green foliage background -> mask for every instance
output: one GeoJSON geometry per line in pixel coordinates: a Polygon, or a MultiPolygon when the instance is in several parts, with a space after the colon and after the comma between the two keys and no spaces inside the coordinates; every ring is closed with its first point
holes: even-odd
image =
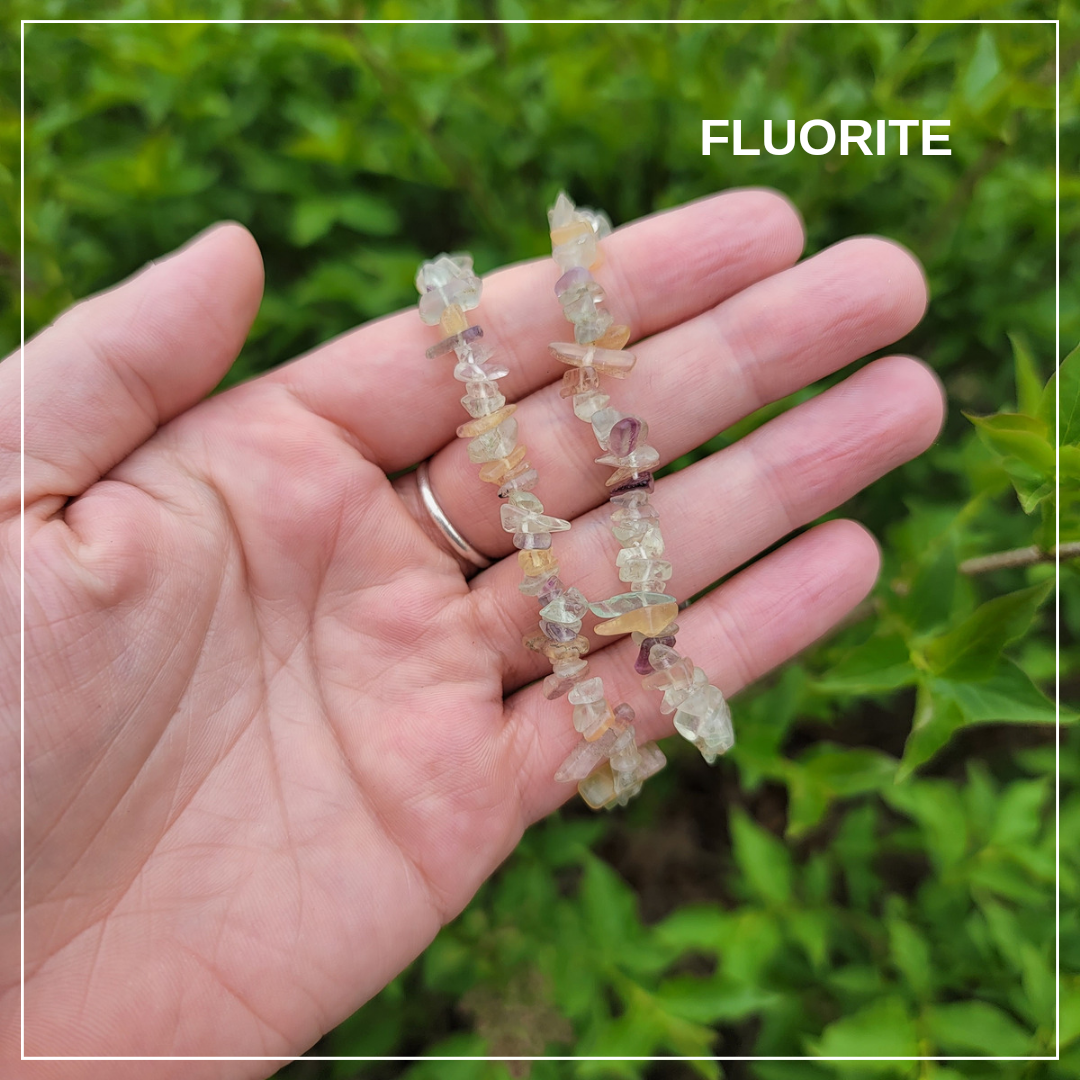
{"type": "MultiPolygon", "coordinates": [[[[1055,339],[1054,26],[1043,25],[484,25],[366,26],[32,25],[26,35],[26,322],[32,333],[74,300],[109,284],[223,216],[249,225],[267,263],[267,295],[248,344],[226,382],[248,378],[360,322],[412,302],[416,261],[438,250],[470,248],[482,270],[548,252],[543,210],[560,186],[621,222],[730,186],[765,183],[786,192],[807,220],[808,254],[853,233],[877,232],[907,244],[926,265],[933,300],[924,323],[899,347],[926,357],[946,384],[951,412],[939,445],[841,508],[881,537],[886,568],[871,600],[845,628],[736,699],[738,747],[712,772],[680,740],[670,740],[671,764],[627,811],[594,819],[575,804],[529,832],[513,857],[411,968],[316,1048],[323,1054],[806,1055],[1055,1055],[1055,884],[1053,564],[1044,561],[977,575],[959,570],[965,559],[1032,544],[1047,552],[1054,544],[1054,367],[1080,335],[1075,276],[1077,101],[1075,11],[1016,2],[974,9],[930,1],[889,4],[891,17],[1063,18],[1061,339],[1055,339]],[[700,120],[728,116],[759,132],[763,118],[949,118],[952,157],[701,157],[700,120]]],[[[1061,758],[1061,1062],[940,1064],[779,1061],[725,1064],[728,1074],[774,1080],[870,1075],[1080,1077],[1080,739],[1065,735],[1061,758]]],[[[26,15],[48,17],[545,17],[542,3],[423,4],[186,5],[45,0],[26,15]]],[[[1075,510],[1080,474],[1080,358],[1062,367],[1062,541],[1080,540],[1075,510]]],[[[297,1063],[283,1077],[501,1077],[502,1063],[297,1063]]],[[[18,343],[18,179],[4,171],[2,236],[5,346],[18,343]]],[[[719,1065],[537,1062],[534,1077],[718,1075],[719,1065]]],[[[1062,694],[1076,688],[1080,599],[1076,563],[1061,564],[1062,694]]],[[[815,13],[786,0],[769,0],[755,17],[869,17],[858,0],[832,0],[815,13]]],[[[617,17],[721,18],[722,6],[688,1],[619,9],[617,17]]],[[[827,384],[763,408],[676,465],[721,448],[827,384]]],[[[18,88],[7,79],[0,129],[9,162],[17,160],[18,88]]],[[[611,5],[579,2],[559,15],[610,17],[611,5]]]]}

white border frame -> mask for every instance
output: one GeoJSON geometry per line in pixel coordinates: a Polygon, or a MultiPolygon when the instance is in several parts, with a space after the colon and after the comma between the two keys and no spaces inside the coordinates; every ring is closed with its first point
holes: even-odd
{"type": "MultiPolygon", "coordinates": [[[[1055,878],[1054,884],[1055,1054],[1030,1057],[946,1056],[902,1057],[890,1056],[828,1057],[806,1054],[783,1056],[568,1056],[416,1056],[334,1057],[325,1055],[237,1056],[228,1055],[108,1056],[65,1057],[49,1055],[27,1056],[26,1049],[26,515],[26,27],[38,25],[95,25],[340,26],[360,25],[403,26],[451,23],[463,25],[675,25],[679,26],[756,25],[853,26],[882,24],[906,26],[1008,25],[1054,26],[1054,350],[1061,348],[1062,322],[1062,267],[1061,130],[1062,108],[1061,21],[1055,18],[473,18],[448,19],[420,18],[24,18],[19,29],[19,547],[19,1025],[19,1060],[26,1062],[395,1062],[1055,1062],[1061,1059],[1062,1027],[1062,792],[1061,649],[1062,645],[1061,552],[1061,499],[1056,500],[1055,547],[1054,645],[1058,656],[1054,680],[1056,719],[1054,802],[1055,878]]],[[[1058,485],[1061,481],[1061,382],[1057,381],[1054,424],[1058,485]]]]}

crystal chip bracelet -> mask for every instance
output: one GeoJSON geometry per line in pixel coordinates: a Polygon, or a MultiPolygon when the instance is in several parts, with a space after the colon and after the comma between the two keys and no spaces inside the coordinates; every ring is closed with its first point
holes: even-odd
{"type": "Polygon", "coordinates": [[[469,460],[480,465],[480,479],[498,485],[503,529],[512,534],[523,576],[519,591],[537,597],[540,607],[538,629],[524,636],[525,647],[546,655],[554,671],[544,679],[543,692],[550,700],[568,693],[575,727],[582,737],[555,775],[558,781],[578,782],[579,792],[593,810],[625,803],[639,791],[644,780],[664,766],[664,755],[654,743],[636,746],[634,711],[626,702],[611,708],[600,677],[588,675],[588,639],[581,634],[582,621],[590,606],[582,592],[561,582],[551,534],[569,529],[570,522],[544,514],[544,506],[533,491],[540,477],[527,459],[527,448],[519,443],[515,404],[508,404],[497,383],[509,369],[491,361],[493,350],[483,342],[483,328],[471,324],[464,313],[478,306],[482,287],[468,255],[442,255],[421,265],[416,277],[420,315],[425,324],[439,326],[445,337],[426,351],[429,360],[452,354],[456,360],[452,375],[466,385],[462,404],[473,419],[457,428],[457,435],[468,440],[469,460]]]}
{"type": "Polygon", "coordinates": [[[657,511],[650,501],[659,453],[647,443],[648,425],[639,417],[609,408],[609,395],[601,391],[601,375],[624,380],[635,366],[635,355],[623,349],[630,336],[629,326],[617,324],[604,305],[605,293],[590,272],[601,263],[600,241],[612,230],[605,214],[576,206],[563,192],[548,213],[553,256],[562,272],[553,288],[567,318],[574,326],[574,343],[551,343],[550,352],[570,368],[563,377],[562,397],[571,397],[575,416],[590,424],[603,454],[594,460],[614,470],[608,481],[612,531],[621,545],[616,560],[620,578],[630,590],[590,606],[593,613],[607,620],[594,628],[599,636],[631,633],[640,650],[634,666],[646,688],[663,692],[661,713],[672,714],[677,731],[696,746],[710,764],[734,744],[730,711],[721,691],[710,683],[706,674],[675,649],[677,602],[666,590],[673,566],[666,560],[657,511]]]}

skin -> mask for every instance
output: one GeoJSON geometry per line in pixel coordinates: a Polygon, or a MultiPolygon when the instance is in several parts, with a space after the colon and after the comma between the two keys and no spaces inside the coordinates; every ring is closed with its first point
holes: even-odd
{"type": "MultiPolygon", "coordinates": [[[[256,380],[206,399],[239,351],[262,296],[263,273],[256,242],[238,225],[220,225],[113,290],[77,305],[26,346],[25,570],[26,620],[26,1053],[33,1055],[297,1055],[381,988],[431,941],[514,847],[523,830],[574,793],[550,778],[576,740],[565,699],[548,702],[534,683],[547,663],[519,645],[537,610],[516,588],[520,573],[490,485],[481,484],[453,430],[465,418],[446,362],[423,358],[436,335],[411,310],[357,329],[256,380]],[[427,457],[438,500],[478,549],[503,560],[469,578],[421,507],[412,476],[386,476],[427,457]]],[[[716,196],[617,230],[597,276],[639,341],[634,375],[608,387],[615,407],[646,416],[664,463],[760,407],[897,340],[917,323],[927,302],[923,274],[910,254],[881,238],[848,240],[798,264],[804,237],[798,214],[776,193],[745,190],[716,196]]],[[[691,595],[929,446],[940,428],[943,396],[930,370],[910,357],[881,358],[720,453],[657,484],[677,596],[691,595]]],[[[491,274],[477,315],[513,373],[503,383],[542,481],[536,493],[575,528],[555,538],[564,578],[595,598],[618,591],[596,442],[557,393],[563,368],[545,350],[568,331],[550,290],[557,268],[547,259],[491,274]]],[[[878,569],[877,545],[859,524],[836,519],[798,535],[680,615],[679,645],[729,696],[822,635],[869,592],[878,569]]],[[[7,1060],[18,1059],[19,358],[0,364],[0,500],[3,721],[0,1035],[7,1060]]],[[[273,1062],[12,1064],[14,1076],[265,1077],[273,1062]]],[[[671,733],[630,666],[637,647],[625,639],[595,639],[591,671],[638,711],[639,741],[671,733]]]]}

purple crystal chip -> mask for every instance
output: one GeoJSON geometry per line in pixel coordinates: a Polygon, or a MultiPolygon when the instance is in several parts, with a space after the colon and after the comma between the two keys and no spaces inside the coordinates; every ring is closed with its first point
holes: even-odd
{"type": "Polygon", "coordinates": [[[646,639],[641,643],[639,654],[634,663],[634,670],[641,675],[647,675],[653,672],[653,669],[649,659],[649,652],[652,643],[652,639],[646,639]]]}
{"type": "Polygon", "coordinates": [[[566,293],[573,289],[578,289],[588,284],[592,279],[590,272],[585,267],[573,267],[564,273],[555,284],[555,295],[560,298],[566,293]]]}
{"type": "Polygon", "coordinates": [[[576,637],[578,632],[574,627],[557,623],[547,621],[542,619],[539,624],[540,628],[547,637],[552,640],[558,642],[564,642],[569,641],[576,637]]]}
{"type": "Polygon", "coordinates": [[[674,635],[665,635],[667,636],[644,638],[641,643],[639,653],[634,665],[635,671],[643,675],[651,674],[655,670],[649,658],[651,649],[654,645],[661,644],[670,648],[674,646],[676,639],[674,635]]]}
{"type": "Polygon", "coordinates": [[[552,576],[546,580],[537,595],[538,603],[543,607],[565,592],[565,587],[561,581],[557,576],[552,576]]]}
{"type": "Polygon", "coordinates": [[[649,471],[644,471],[635,474],[620,484],[613,488],[609,496],[610,500],[638,491],[653,492],[655,488],[653,473],[649,471]]]}
{"type": "Polygon", "coordinates": [[[522,550],[545,550],[551,547],[552,540],[550,533],[543,532],[533,533],[523,533],[519,532],[514,534],[513,541],[515,548],[522,550]]]}
{"type": "Polygon", "coordinates": [[[631,453],[636,446],[642,426],[641,422],[636,416],[624,416],[613,425],[608,436],[608,450],[617,457],[625,457],[631,453]]]}
{"type": "Polygon", "coordinates": [[[456,334],[444,339],[427,349],[425,354],[428,359],[433,359],[456,349],[460,346],[467,344],[483,336],[483,329],[478,325],[473,325],[456,334]]]}

